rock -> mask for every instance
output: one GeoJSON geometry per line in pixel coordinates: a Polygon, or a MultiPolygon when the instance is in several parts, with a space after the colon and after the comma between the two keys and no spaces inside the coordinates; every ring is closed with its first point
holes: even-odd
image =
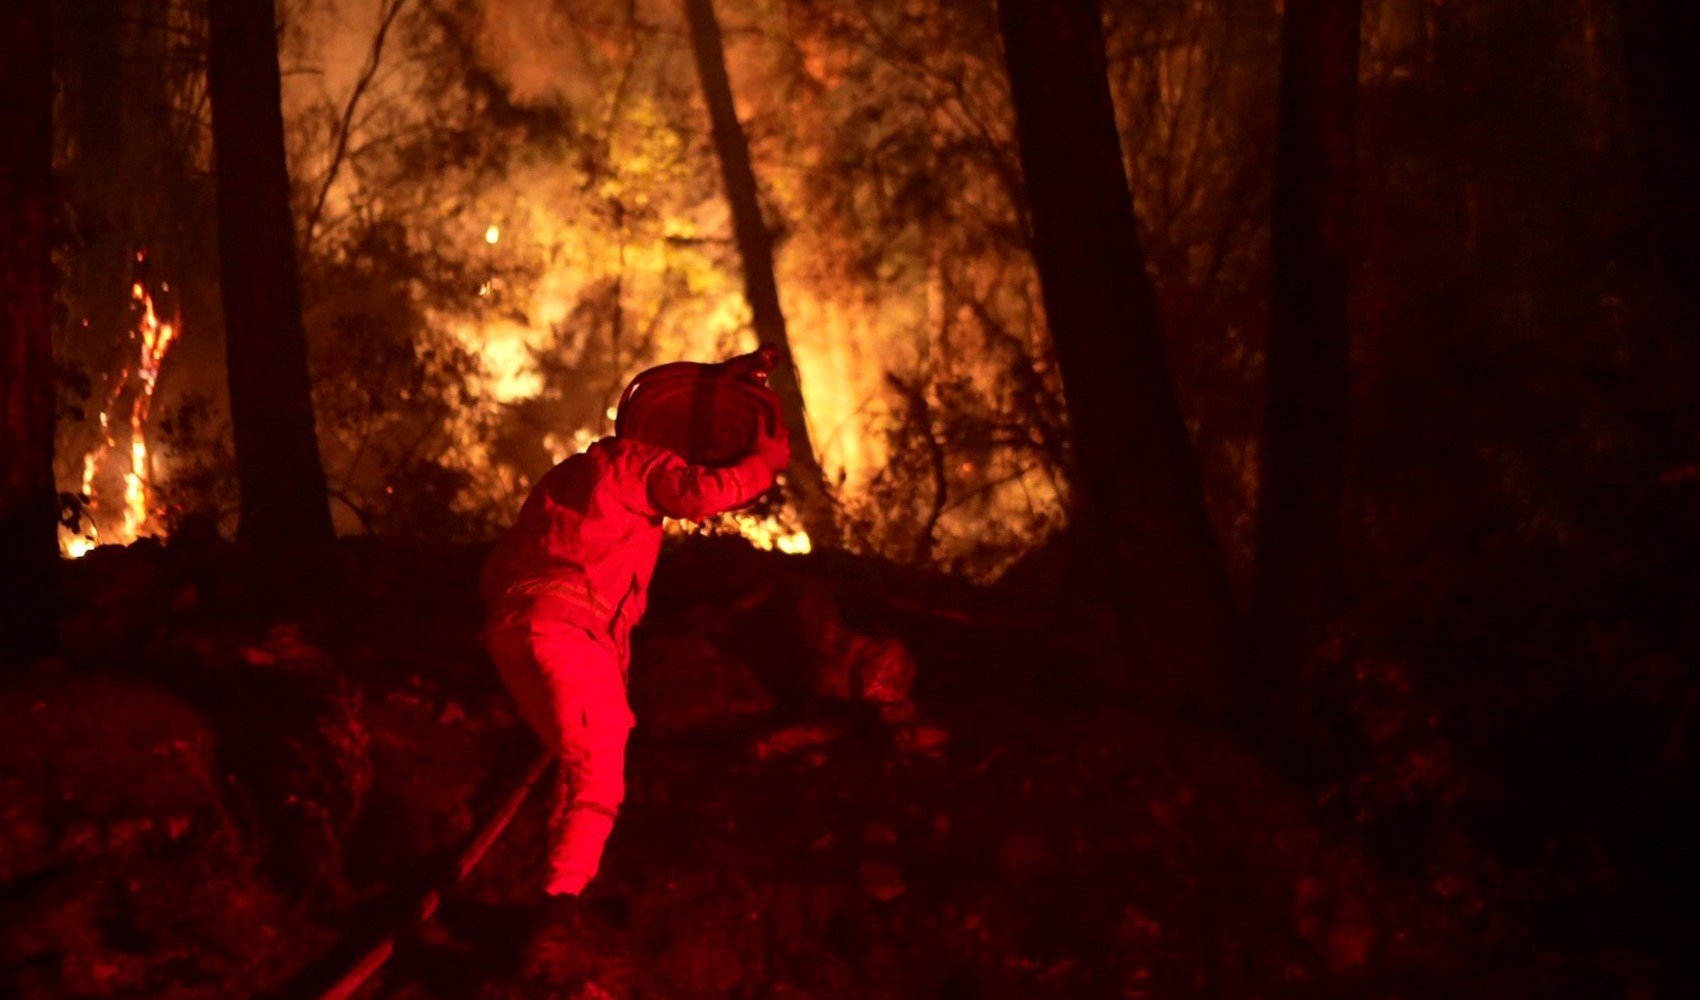
{"type": "Polygon", "coordinates": [[[1331,974],[1338,976],[1364,967],[1369,961],[1376,937],[1375,929],[1363,900],[1355,895],[1347,895],[1340,902],[1334,925],[1329,931],[1327,939],[1328,968],[1331,974]]]}
{"type": "Polygon", "coordinates": [[[676,988],[696,996],[730,996],[744,977],[743,961],[737,949],[719,934],[710,933],[703,936],[688,935],[676,940],[663,953],[659,966],[662,976],[676,988]]]}
{"type": "Polygon", "coordinates": [[[916,674],[916,662],[910,650],[897,638],[869,635],[845,624],[836,600],[826,590],[805,591],[795,603],[809,689],[816,695],[850,701],[861,701],[881,705],[902,705],[908,702],[916,674]]]}
{"type": "Polygon", "coordinates": [[[908,887],[900,869],[890,862],[874,860],[864,860],[858,867],[858,882],[864,892],[877,901],[883,903],[890,902],[907,892],[908,887]]]}
{"type": "Polygon", "coordinates": [[[839,629],[831,641],[818,651],[812,665],[811,686],[815,694],[851,701],[863,701],[881,705],[905,704],[917,672],[913,656],[900,641],[890,638],[872,638],[847,629],[839,629]]]}
{"type": "Polygon", "coordinates": [[[824,746],[843,735],[845,728],[843,724],[835,722],[808,722],[785,727],[756,741],[753,750],[758,759],[766,760],[824,746]]]}
{"type": "Polygon", "coordinates": [[[24,996],[160,996],[162,982],[240,982],[245,990],[269,994],[308,951],[324,946],[261,878],[253,847],[231,824],[215,768],[217,740],[207,719],[185,699],[148,682],[105,674],[83,674],[22,686],[0,696],[0,835],[0,968],[30,970],[28,979],[13,983],[24,996]]]}
{"type": "Polygon", "coordinates": [[[997,863],[999,870],[1007,879],[1018,883],[1027,881],[1053,870],[1057,863],[1056,856],[1038,833],[1032,830],[1016,829],[1005,835],[997,850],[997,863]]]}
{"type": "Polygon", "coordinates": [[[41,786],[14,774],[0,773],[0,835],[0,886],[48,864],[54,837],[48,826],[49,804],[41,786]]]}
{"type": "MultiPolygon", "coordinates": [[[[213,760],[215,739],[204,718],[183,699],[154,685],[110,675],[88,675],[54,680],[0,697],[0,771],[27,788],[53,790],[56,825],[67,831],[83,820],[96,827],[153,815],[179,815],[217,807],[213,760]]],[[[24,825],[6,829],[28,832],[31,795],[6,795],[5,811],[24,825]]]]}
{"type": "Polygon", "coordinates": [[[891,822],[883,820],[871,821],[864,826],[862,842],[870,846],[883,847],[895,845],[898,839],[896,828],[891,822]]]}
{"type": "Polygon", "coordinates": [[[773,709],[773,698],[747,666],[722,654],[711,642],[690,633],[656,636],[643,643],[635,657],[631,681],[631,697],[639,725],[651,734],[664,737],[734,728],[773,709]]]}
{"type": "Polygon", "coordinates": [[[893,734],[893,741],[898,750],[906,754],[936,755],[941,752],[949,742],[949,733],[940,726],[928,724],[914,724],[899,727],[893,734]]]}
{"type": "Polygon", "coordinates": [[[670,885],[662,908],[638,915],[639,925],[634,932],[661,944],[652,968],[659,981],[653,996],[715,996],[752,995],[752,991],[738,989],[765,979],[764,960],[771,942],[760,916],[766,909],[756,887],[736,872],[716,873],[712,875],[689,875],[670,885]]]}

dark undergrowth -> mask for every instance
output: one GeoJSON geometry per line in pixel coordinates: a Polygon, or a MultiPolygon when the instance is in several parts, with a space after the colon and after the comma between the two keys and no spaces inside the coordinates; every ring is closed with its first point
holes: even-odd
{"type": "MultiPolygon", "coordinates": [[[[731,540],[691,540],[666,555],[634,667],[630,797],[597,884],[576,904],[546,907],[537,889],[544,834],[541,795],[532,795],[485,861],[370,982],[367,995],[407,997],[932,996],[1676,996],[1691,980],[1681,941],[1692,939],[1692,784],[1686,749],[1602,700],[1484,701],[1482,685],[1440,684],[1388,630],[1342,629],[1309,669],[1305,783],[1267,764],[1228,734],[1133,709],[1116,696],[1095,645],[1102,626],[1052,593],[974,590],[855,560],[758,554],[731,540]]],[[[223,545],[105,549],[65,568],[61,657],[9,671],[0,703],[0,994],[28,996],[310,996],[405,919],[410,901],[435,884],[536,752],[478,647],[477,550],[424,551],[348,541],[330,552],[269,560],[223,545]]]]}

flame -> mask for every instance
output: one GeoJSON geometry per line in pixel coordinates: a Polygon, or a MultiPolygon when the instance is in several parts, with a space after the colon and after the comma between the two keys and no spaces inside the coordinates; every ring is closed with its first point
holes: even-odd
{"type": "Polygon", "coordinates": [[[666,529],[672,535],[703,534],[713,536],[735,535],[743,538],[755,547],[764,551],[776,551],[789,555],[802,555],[812,552],[812,542],[808,533],[790,520],[794,515],[787,507],[779,511],[765,514],[745,513],[730,513],[702,522],[667,520],[666,529]]]}
{"type": "Polygon", "coordinates": [[[140,318],[130,337],[140,343],[133,368],[127,363],[114,381],[98,420],[102,436],[101,443],[84,457],[80,488],[81,495],[88,497],[91,535],[62,533],[61,552],[69,558],[79,558],[103,542],[127,544],[146,534],[156,534],[159,530],[150,507],[150,470],[146,428],[161,366],[178,335],[178,323],[161,321],[150,292],[142,281],[135,281],[131,288],[131,300],[140,310],[140,318]],[[113,419],[126,390],[130,390],[128,465],[122,472],[123,502],[121,521],[112,539],[103,538],[95,516],[101,508],[95,489],[95,479],[105,459],[118,448],[113,419]]]}
{"type": "Polygon", "coordinates": [[[807,554],[813,549],[808,533],[800,528],[792,528],[782,524],[776,516],[771,514],[762,518],[749,515],[734,515],[732,519],[737,534],[748,540],[756,547],[766,551],[775,551],[794,555],[807,554]]]}
{"type": "Polygon", "coordinates": [[[141,282],[132,285],[132,299],[144,308],[140,331],[142,341],[138,369],[141,385],[133,400],[131,415],[130,469],[126,474],[124,532],[130,539],[137,537],[151,519],[148,504],[148,452],[145,429],[161,366],[176,336],[176,324],[159,321],[152,297],[141,282]]]}

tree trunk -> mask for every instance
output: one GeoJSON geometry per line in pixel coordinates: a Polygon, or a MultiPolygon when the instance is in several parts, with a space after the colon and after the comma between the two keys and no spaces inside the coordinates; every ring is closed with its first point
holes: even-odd
{"type": "Polygon", "coordinates": [[[333,537],[326,483],[317,446],[284,145],[274,3],[270,0],[210,0],[208,7],[210,43],[209,81],[216,166],[219,240],[231,411],[241,496],[239,538],[264,544],[326,541],[333,537]]]}
{"type": "Polygon", "coordinates": [[[1673,326],[1691,336],[1700,317],[1700,188],[1694,181],[1700,174],[1700,42],[1700,5],[1690,0],[1618,0],[1622,48],[1631,115],[1639,133],[1641,162],[1649,206],[1656,215],[1659,262],[1668,288],[1682,312],[1673,326]]]}
{"type": "Polygon", "coordinates": [[[61,200],[81,222],[82,237],[59,277],[67,301],[76,303],[90,330],[104,340],[131,324],[131,289],[138,238],[133,219],[137,176],[126,146],[126,104],[130,105],[132,118],[140,102],[125,87],[126,54],[121,39],[123,3],[59,5],[62,43],[54,53],[58,81],[61,147],[70,151],[57,178],[61,200]]]}
{"type": "Polygon", "coordinates": [[[1100,11],[1095,0],[1000,0],[999,13],[1016,117],[1018,144],[1032,220],[1035,261],[1069,411],[1077,486],[1089,527],[1100,540],[1121,631],[1141,686],[1155,696],[1216,705],[1237,632],[1231,594],[1171,377],[1121,153],[1107,78],[1100,11]]]}
{"type": "Polygon", "coordinates": [[[0,187],[0,603],[0,652],[33,651],[47,634],[46,600],[57,563],[57,496],[53,468],[55,402],[52,340],[53,270],[51,257],[52,193],[52,75],[48,0],[11,0],[0,7],[0,187]]]}
{"type": "Polygon", "coordinates": [[[770,383],[780,397],[794,455],[787,476],[806,530],[817,545],[836,545],[837,530],[834,504],[810,437],[802,392],[777,291],[774,269],[772,236],[763,218],[745,134],[736,114],[725,62],[723,41],[712,0],[685,0],[693,53],[711,120],[713,141],[733,219],[736,243],[742,260],[746,295],[759,341],[780,348],[786,359],[770,376],[770,383]]]}
{"type": "Polygon", "coordinates": [[[1255,617],[1260,656],[1272,680],[1289,683],[1323,623],[1337,610],[1341,589],[1341,509],[1343,501],[1349,378],[1348,349],[1349,242],[1355,173],[1355,109],[1357,104],[1361,0],[1287,0],[1282,33],[1282,61],[1273,202],[1271,318],[1267,349],[1265,434],[1259,488],[1255,617]]]}

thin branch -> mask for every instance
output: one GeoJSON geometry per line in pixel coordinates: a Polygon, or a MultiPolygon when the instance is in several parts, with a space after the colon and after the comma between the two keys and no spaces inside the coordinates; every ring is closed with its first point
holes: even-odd
{"type": "Polygon", "coordinates": [[[933,495],[929,513],[916,537],[914,562],[920,564],[930,559],[937,546],[937,527],[948,502],[947,458],[944,447],[934,432],[935,419],[925,386],[920,379],[908,382],[893,374],[887,374],[887,383],[908,402],[906,418],[924,437],[928,449],[933,495]]]}
{"type": "Polygon", "coordinates": [[[339,175],[346,156],[353,129],[353,123],[360,101],[372,84],[380,68],[382,55],[390,29],[408,0],[387,0],[380,12],[379,25],[360,75],[349,97],[338,126],[332,158],[303,229],[303,243],[310,245],[325,207],[329,193],[339,175]]]}
{"type": "Polygon", "coordinates": [[[339,489],[327,489],[327,495],[332,499],[338,501],[348,508],[360,523],[363,530],[367,536],[375,536],[376,532],[374,522],[370,510],[357,503],[343,491],[339,489]]]}
{"type": "Polygon", "coordinates": [[[951,511],[1000,488],[1012,482],[1019,481],[1032,472],[1044,470],[1044,463],[1036,463],[1021,467],[1015,471],[989,480],[957,497],[946,504],[942,513],[951,511]]]}

